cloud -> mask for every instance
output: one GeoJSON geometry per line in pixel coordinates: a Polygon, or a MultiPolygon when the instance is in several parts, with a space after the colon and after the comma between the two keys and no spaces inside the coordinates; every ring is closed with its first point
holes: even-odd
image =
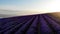
{"type": "Polygon", "coordinates": [[[47,0],[46,1],[42,1],[42,2],[39,1],[39,2],[33,3],[29,5],[29,4],[27,4],[25,5],[24,3],[23,5],[0,5],[0,9],[2,9],[2,10],[9,10],[9,11],[7,11],[8,13],[6,13],[6,11],[5,12],[4,11],[2,12],[3,13],[3,12],[7,14],[10,14],[12,12],[13,15],[14,13],[17,14],[17,13],[21,13],[22,15],[23,13],[26,14],[27,11],[30,14],[29,12],[33,13],[36,12],[36,13],[49,13],[49,12],[56,12],[56,11],[60,11],[60,4],[59,4],[60,3],[59,1],[60,1],[60,0],[52,0],[52,1],[47,1],[47,0]],[[12,10],[11,12],[10,10],[12,10]],[[18,12],[19,11],[19,12],[18,12]],[[22,12],[23,11],[23,12],[22,12]],[[25,12],[24,12],[25,11],[25,12]]]}

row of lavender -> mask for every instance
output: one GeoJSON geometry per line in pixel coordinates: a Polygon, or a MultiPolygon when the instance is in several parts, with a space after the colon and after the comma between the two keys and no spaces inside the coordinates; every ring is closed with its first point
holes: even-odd
{"type": "Polygon", "coordinates": [[[0,34],[60,34],[60,26],[57,20],[53,18],[53,17],[46,14],[40,14],[42,15],[37,15],[25,16],[20,16],[16,17],[6,18],[0,19],[0,34]]]}

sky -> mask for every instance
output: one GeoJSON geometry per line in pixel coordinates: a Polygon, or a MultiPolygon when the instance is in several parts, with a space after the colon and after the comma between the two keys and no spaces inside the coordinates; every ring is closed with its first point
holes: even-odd
{"type": "Polygon", "coordinates": [[[60,0],[0,0],[0,9],[11,10],[30,10],[43,11],[59,11],[60,9],[59,5],[60,7],[60,1],[59,3],[60,0]],[[56,10],[56,8],[57,8],[57,9],[56,10]]]}
{"type": "Polygon", "coordinates": [[[40,14],[40,13],[57,12],[57,11],[60,12],[60,0],[0,0],[0,14],[3,14],[3,17],[4,17],[4,15],[31,15],[31,14],[40,14]],[[10,10],[14,10],[14,11],[10,11],[10,10]],[[9,10],[9,11],[6,11],[6,10],[9,10]],[[3,10],[2,12],[1,10],[3,10]],[[25,10],[26,12],[24,12],[25,10]],[[5,11],[4,10],[5,10],[5,11]],[[19,12],[20,11],[20,12],[19,12]]]}

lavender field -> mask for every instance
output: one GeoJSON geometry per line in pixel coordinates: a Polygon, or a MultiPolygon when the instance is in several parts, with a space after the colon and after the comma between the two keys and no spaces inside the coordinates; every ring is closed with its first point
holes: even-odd
{"type": "Polygon", "coordinates": [[[36,14],[38,15],[34,15],[24,16],[18,16],[14,17],[4,18],[0,19],[0,34],[60,34],[60,25],[58,21],[53,17],[47,14],[36,14]]]}

